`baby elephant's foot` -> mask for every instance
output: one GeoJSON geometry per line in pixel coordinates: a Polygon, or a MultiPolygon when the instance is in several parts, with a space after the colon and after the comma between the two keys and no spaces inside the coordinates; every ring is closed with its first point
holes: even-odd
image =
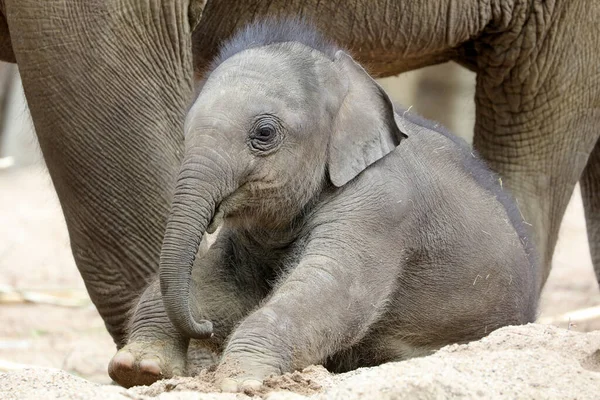
{"type": "Polygon", "coordinates": [[[185,353],[183,349],[178,349],[171,343],[166,343],[158,341],[154,342],[134,342],[127,345],[122,349],[117,352],[110,362],[108,369],[109,376],[117,383],[127,388],[134,386],[145,385],[149,385],[161,379],[168,378],[178,375],[183,375],[185,368],[185,353]]]}
{"type": "Polygon", "coordinates": [[[223,392],[244,392],[251,395],[262,388],[265,379],[272,375],[280,375],[283,371],[279,368],[273,366],[279,364],[271,360],[261,359],[264,354],[249,354],[245,356],[228,355],[222,360],[217,369],[216,374],[218,381],[220,381],[220,387],[223,392]]]}

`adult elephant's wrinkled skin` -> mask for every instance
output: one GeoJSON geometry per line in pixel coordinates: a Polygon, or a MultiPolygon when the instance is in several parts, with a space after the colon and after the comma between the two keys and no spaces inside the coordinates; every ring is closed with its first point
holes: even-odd
{"type": "Polygon", "coordinates": [[[126,320],[131,304],[156,272],[174,181],[183,151],[183,117],[192,93],[194,68],[200,78],[221,41],[249,21],[271,15],[299,15],[312,21],[379,77],[453,59],[477,72],[475,147],[512,192],[535,237],[540,256],[540,286],[548,274],[562,216],[577,181],[581,183],[593,261],[600,277],[600,76],[598,70],[600,3],[596,1],[532,0],[436,0],[408,1],[351,0],[344,2],[313,0],[208,0],[4,0],[0,2],[0,59],[18,63],[39,142],[65,215],[75,260],[93,300],[118,346],[126,342],[126,320]]]}
{"type": "Polygon", "coordinates": [[[142,384],[183,370],[189,338],[221,357],[215,375],[223,391],[245,391],[259,388],[264,378],[323,363],[337,372],[430,353],[447,344],[477,340],[501,326],[534,322],[539,288],[535,257],[522,218],[494,175],[461,140],[403,110],[395,113],[388,95],[349,55],[319,38],[312,29],[287,21],[252,25],[226,44],[191,108],[185,123],[186,147],[164,239],[159,272],[160,293],[152,283],[136,307],[130,342],[113,357],[109,370],[111,377],[124,386],[142,384]],[[223,222],[215,244],[196,258],[204,234],[223,222]]]}

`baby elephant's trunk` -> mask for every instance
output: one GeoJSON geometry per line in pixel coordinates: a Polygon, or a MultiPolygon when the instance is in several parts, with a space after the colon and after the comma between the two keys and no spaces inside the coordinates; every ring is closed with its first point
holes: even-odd
{"type": "Polygon", "coordinates": [[[216,175],[198,172],[215,163],[204,163],[199,159],[191,160],[187,156],[183,163],[177,183],[161,251],[159,275],[163,301],[166,312],[176,329],[192,338],[203,339],[211,337],[213,327],[211,322],[207,320],[195,321],[190,306],[190,287],[192,268],[203,236],[215,213],[215,209],[223,198],[222,183],[208,182],[203,177],[216,175]]]}

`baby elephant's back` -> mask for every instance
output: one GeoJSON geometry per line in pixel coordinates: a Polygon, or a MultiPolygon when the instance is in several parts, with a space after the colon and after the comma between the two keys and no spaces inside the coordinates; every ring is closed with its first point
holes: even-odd
{"type": "Polygon", "coordinates": [[[411,337],[409,345],[431,344],[438,340],[440,345],[479,338],[501,326],[529,322],[535,319],[538,294],[538,287],[534,259],[520,215],[512,201],[500,187],[499,180],[476,156],[466,144],[426,122],[401,118],[400,123],[409,135],[381,166],[384,175],[396,176],[388,192],[390,204],[394,202],[394,191],[404,192],[402,201],[406,203],[392,230],[402,238],[402,248],[398,249],[403,269],[397,291],[396,301],[390,309],[391,317],[399,323],[391,332],[399,338],[411,337]]]}

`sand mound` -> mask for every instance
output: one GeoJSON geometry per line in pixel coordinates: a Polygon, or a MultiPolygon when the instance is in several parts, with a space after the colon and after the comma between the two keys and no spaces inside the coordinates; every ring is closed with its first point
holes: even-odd
{"type": "Polygon", "coordinates": [[[600,386],[600,331],[581,333],[544,325],[531,324],[526,326],[502,328],[482,340],[465,345],[446,346],[432,356],[357,370],[346,374],[331,375],[321,367],[313,366],[301,371],[267,380],[265,390],[250,395],[215,393],[210,370],[195,378],[176,378],[158,382],[149,387],[138,387],[127,390],[116,386],[105,386],[92,383],[59,370],[45,369],[26,369],[0,375],[0,399],[97,399],[101,400],[126,399],[155,399],[169,400],[266,398],[271,400],[328,399],[401,399],[477,398],[562,399],[597,399],[600,386]]]}

